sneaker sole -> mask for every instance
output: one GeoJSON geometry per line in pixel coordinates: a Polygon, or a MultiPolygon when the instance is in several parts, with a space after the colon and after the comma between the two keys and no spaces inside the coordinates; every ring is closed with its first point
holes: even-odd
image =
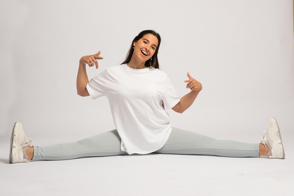
{"type": "Polygon", "coordinates": [[[285,159],[285,155],[284,146],[283,144],[281,135],[279,126],[275,118],[272,117],[275,121],[277,125],[278,129],[279,136],[281,141],[283,152],[283,157],[281,158],[274,157],[270,157],[268,158],[275,159],[285,159]]]}
{"type": "Polygon", "coordinates": [[[13,160],[12,153],[14,152],[12,152],[14,148],[13,149],[14,139],[16,135],[15,134],[16,125],[20,122],[15,122],[15,124],[14,124],[11,136],[10,144],[9,159],[9,163],[13,164],[14,163],[13,160]]]}

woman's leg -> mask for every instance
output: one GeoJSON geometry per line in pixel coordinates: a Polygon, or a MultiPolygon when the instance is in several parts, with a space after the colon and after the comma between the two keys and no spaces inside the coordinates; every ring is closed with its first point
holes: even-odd
{"type": "Polygon", "coordinates": [[[160,149],[153,153],[170,154],[181,154],[210,155],[230,157],[259,157],[259,143],[247,143],[235,141],[227,140],[218,140],[211,137],[206,136],[192,132],[173,127],[173,129],[169,138],[165,145],[160,149]]]}
{"type": "Polygon", "coordinates": [[[74,142],[70,143],[66,143],[49,146],[44,147],[34,146],[34,153],[32,161],[43,160],[62,160],[79,158],[84,157],[108,156],[121,155],[127,155],[127,152],[121,151],[120,146],[121,139],[116,129],[114,130],[100,134],[74,142]]]}

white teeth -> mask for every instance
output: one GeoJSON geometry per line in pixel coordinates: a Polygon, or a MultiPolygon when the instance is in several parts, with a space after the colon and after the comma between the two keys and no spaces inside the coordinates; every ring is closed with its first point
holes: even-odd
{"type": "Polygon", "coordinates": [[[147,53],[143,51],[141,52],[147,56],[147,53]]]}

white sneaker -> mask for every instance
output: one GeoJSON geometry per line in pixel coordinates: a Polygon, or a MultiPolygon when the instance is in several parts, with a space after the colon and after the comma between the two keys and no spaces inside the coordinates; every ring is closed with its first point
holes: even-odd
{"type": "Polygon", "coordinates": [[[279,127],[277,122],[275,118],[270,118],[269,121],[269,123],[267,131],[264,131],[261,139],[261,143],[268,146],[269,149],[268,158],[272,158],[283,159],[285,158],[285,154],[281,136],[279,127]]]}
{"type": "Polygon", "coordinates": [[[31,146],[32,138],[28,139],[25,134],[21,123],[20,122],[16,122],[14,125],[11,137],[10,145],[9,160],[10,163],[25,162],[30,162],[30,161],[25,153],[28,146],[31,146]]]}

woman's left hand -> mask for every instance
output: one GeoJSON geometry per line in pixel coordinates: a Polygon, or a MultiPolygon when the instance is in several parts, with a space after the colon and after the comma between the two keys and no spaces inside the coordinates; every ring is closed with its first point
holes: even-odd
{"type": "Polygon", "coordinates": [[[186,88],[190,88],[192,90],[190,91],[194,91],[198,92],[202,90],[202,84],[193,78],[191,76],[188,71],[187,75],[189,78],[189,80],[185,80],[184,82],[189,82],[186,87],[186,88]]]}

